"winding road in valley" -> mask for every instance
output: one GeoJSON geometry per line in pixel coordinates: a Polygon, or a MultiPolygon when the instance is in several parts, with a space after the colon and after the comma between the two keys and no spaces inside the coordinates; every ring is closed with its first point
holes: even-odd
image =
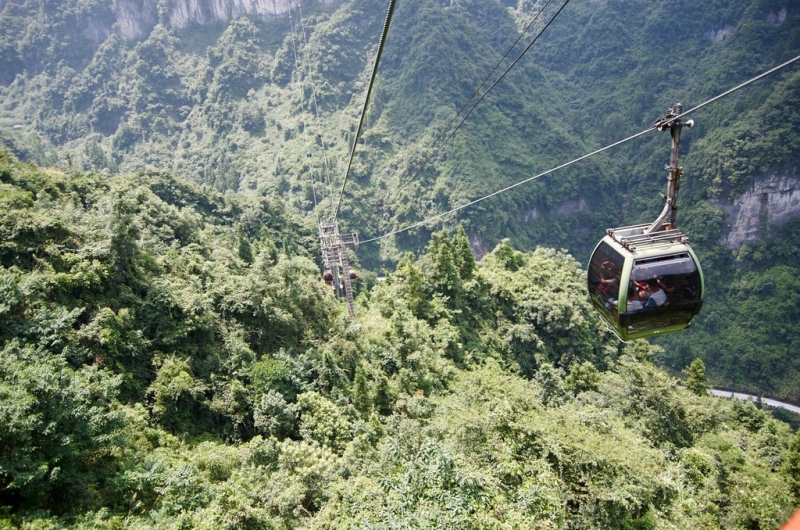
{"type": "MultiPolygon", "coordinates": [[[[758,396],[734,392],[727,390],[713,389],[709,389],[708,393],[718,397],[730,398],[734,397],[741,400],[747,401],[749,400],[754,402],[758,400],[758,396]]],[[[800,414],[800,407],[788,403],[782,402],[767,398],[761,398],[762,403],[771,407],[783,408],[791,411],[800,414]]]]}

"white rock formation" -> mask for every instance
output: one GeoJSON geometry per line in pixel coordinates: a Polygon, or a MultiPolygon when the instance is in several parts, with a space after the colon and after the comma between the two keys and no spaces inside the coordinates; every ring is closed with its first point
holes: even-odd
{"type": "Polygon", "coordinates": [[[787,11],[786,7],[782,7],[780,11],[776,13],[774,12],[770,12],[767,17],[768,22],[775,27],[779,27],[785,22],[787,15],[787,11]]]}
{"type": "Polygon", "coordinates": [[[122,38],[130,40],[138,38],[147,34],[156,24],[158,20],[157,0],[118,0],[116,6],[117,31],[122,38]]]}
{"type": "MultiPolygon", "coordinates": [[[[168,27],[179,29],[187,27],[190,23],[204,24],[235,19],[245,15],[267,18],[282,16],[289,12],[290,7],[295,8],[301,0],[168,0],[160,0],[168,6],[165,22],[168,27]]],[[[117,30],[121,37],[130,40],[139,38],[147,34],[159,21],[159,0],[118,0],[116,13],[117,17],[117,30]]],[[[333,5],[338,0],[313,0],[316,4],[333,5]]]]}
{"type": "Polygon", "coordinates": [[[713,28],[709,30],[705,33],[706,38],[716,43],[721,41],[733,32],[733,26],[726,26],[721,28],[713,28]]]}
{"type": "Polygon", "coordinates": [[[728,215],[729,232],[723,238],[721,243],[730,248],[739,248],[744,242],[756,240],[768,224],[779,225],[795,217],[800,217],[800,181],[795,170],[794,174],[784,175],[773,174],[757,180],[751,188],[731,203],[715,202],[715,206],[725,211],[728,215]]]}

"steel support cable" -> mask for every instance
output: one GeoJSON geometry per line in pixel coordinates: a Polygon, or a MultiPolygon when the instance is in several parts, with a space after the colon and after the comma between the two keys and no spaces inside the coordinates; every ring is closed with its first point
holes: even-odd
{"type": "Polygon", "coordinates": [[[364,244],[404,232],[424,225],[430,222],[441,218],[460,210],[471,206],[509,190],[531,181],[547,175],[607,150],[637,138],[655,129],[655,125],[634,135],[599,149],[568,162],[536,175],[523,180],[479,198],[440,214],[428,218],[422,221],[401,229],[385,234],[381,236],[361,241],[360,244],[364,244]]]}
{"type": "Polygon", "coordinates": [[[354,139],[350,155],[337,202],[334,211],[334,223],[337,219],[342,199],[346,183],[348,178],[359,136],[362,128],[366,113],[367,108],[378,69],[383,49],[393,13],[395,8],[396,0],[390,0],[390,4],[387,13],[382,34],[380,40],[374,67],[372,72],[360,118],[359,123],[354,139]]]}
{"type": "MultiPolygon", "coordinates": [[[[506,59],[522,38],[526,34],[542,13],[549,5],[552,0],[547,1],[506,52],[480,84],[469,98],[445,127],[441,133],[434,139],[433,143],[434,147],[445,135],[448,130],[461,114],[465,110],[487,82],[506,59]]],[[[425,157],[417,170],[408,181],[399,185],[398,189],[395,193],[389,200],[390,203],[395,199],[408,183],[413,182],[432,157],[440,150],[442,145],[431,154],[425,157]]]]}
{"type": "Polygon", "coordinates": [[[694,112],[749,85],[766,77],[800,60],[800,55],[799,55],[751,79],[692,108],[668,120],[665,120],[662,125],[667,125],[682,117],[694,112]]]}
{"type": "MultiPolygon", "coordinates": [[[[360,245],[382,239],[420,227],[430,222],[471,206],[538,178],[545,176],[583,160],[644,135],[656,129],[655,125],[640,132],[582,156],[566,163],[518,182],[440,214],[432,216],[422,221],[383,235],[361,241],[360,245]]],[[[749,85],[766,77],[800,60],[800,55],[745,82],[698,105],[687,111],[661,123],[662,126],[698,110],[749,85]]]]}
{"type": "MultiPolygon", "coordinates": [[[[311,67],[311,63],[309,59],[308,44],[302,12],[301,4],[298,3],[298,9],[300,21],[300,25],[303,41],[309,80],[312,88],[312,100],[319,133],[322,133],[322,124],[316,94],[316,88],[313,77],[311,67]]],[[[334,194],[332,182],[330,178],[326,147],[326,145],[323,134],[320,138],[322,145],[323,162],[325,181],[323,186],[326,182],[329,189],[329,195],[331,203],[331,208],[333,208],[333,198],[334,194]]]]}
{"type": "MultiPolygon", "coordinates": [[[[500,83],[508,73],[536,42],[539,38],[566,6],[570,0],[566,0],[555,14],[522,52],[503,73],[478,99],[472,106],[468,112],[454,129],[450,133],[444,141],[425,161],[425,162],[434,156],[448,143],[469,117],[474,110],[492,89],[500,83]]],[[[399,189],[396,193],[395,198],[397,197],[402,189],[399,189]]],[[[410,179],[406,184],[410,183],[414,179],[410,179]]],[[[422,169],[420,168],[417,173],[422,169]]]]}
{"type": "MultiPolygon", "coordinates": [[[[295,35],[293,21],[291,4],[290,3],[288,12],[292,41],[293,55],[294,53],[295,68],[300,78],[302,78],[302,70],[299,64],[298,56],[295,41],[295,35]]],[[[313,174],[313,167],[310,167],[309,175],[311,183],[312,193],[314,204],[314,211],[317,222],[319,226],[319,215],[317,209],[317,202],[315,180],[313,174]]],[[[302,118],[303,132],[306,133],[305,113],[304,92],[302,88],[302,83],[297,83],[300,85],[301,93],[300,101],[301,103],[301,114],[302,118]]],[[[307,153],[311,153],[308,147],[308,135],[304,133],[305,144],[307,153]]]]}

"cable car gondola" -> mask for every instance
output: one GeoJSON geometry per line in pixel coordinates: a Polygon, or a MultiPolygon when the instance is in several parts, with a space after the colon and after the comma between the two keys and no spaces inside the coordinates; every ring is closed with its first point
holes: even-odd
{"type": "Polygon", "coordinates": [[[660,130],[671,129],[672,148],[666,204],[659,218],[653,223],[610,229],[594,250],[588,266],[588,289],[591,300],[601,318],[622,341],[679,331],[686,328],[702,308],[704,285],[702,270],[699,261],[688,243],[688,236],[675,228],[676,200],[681,171],[678,165],[678,153],[681,127],[694,125],[691,120],[683,123],[680,117],[683,108],[678,103],[655,126],[660,130]]]}

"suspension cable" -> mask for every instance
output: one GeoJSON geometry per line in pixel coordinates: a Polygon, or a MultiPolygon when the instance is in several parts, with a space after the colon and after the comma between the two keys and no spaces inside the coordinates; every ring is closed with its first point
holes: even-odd
{"type": "Polygon", "coordinates": [[[491,90],[499,84],[513,67],[517,64],[532,46],[537,42],[539,38],[549,27],[562,11],[568,4],[570,0],[566,0],[555,14],[523,51],[502,74],[473,105],[456,127],[448,136],[442,145],[437,150],[437,152],[451,139],[464,123],[475,109],[491,90]]]}
{"type": "MultiPolygon", "coordinates": [[[[464,104],[436,138],[433,143],[434,146],[444,137],[448,130],[461,114],[469,105],[475,97],[480,95],[480,91],[523,37],[537,20],[543,12],[550,5],[551,0],[547,1],[497,63],[476,89],[473,94],[464,104]]],[[[433,151],[424,158],[417,170],[410,179],[404,183],[400,183],[395,193],[389,200],[390,202],[397,198],[408,183],[413,182],[427,164],[441,149],[452,137],[453,133],[460,128],[464,121],[462,120],[453,132],[433,151]]],[[[546,25],[534,39],[532,43],[523,51],[514,63],[515,64],[528,50],[541,34],[547,27],[546,25]]],[[[497,83],[495,83],[480,97],[476,104],[472,106],[464,120],[466,119],[475,107],[497,83]]],[[[503,73],[503,77],[508,71],[508,70],[503,73]]]]}
{"type": "Polygon", "coordinates": [[[302,12],[302,8],[300,2],[297,5],[300,20],[300,24],[303,40],[306,64],[308,72],[308,78],[311,84],[312,92],[312,100],[317,123],[318,133],[322,146],[323,163],[325,180],[329,189],[329,194],[331,205],[333,209],[333,198],[334,194],[333,187],[329,172],[329,165],[327,157],[326,144],[324,137],[318,102],[317,103],[316,87],[314,82],[308,50],[308,44],[302,12]]]}
{"type": "MultiPolygon", "coordinates": [[[[582,156],[546,171],[518,182],[440,214],[432,216],[424,220],[401,229],[396,230],[377,237],[361,241],[361,244],[372,242],[416,228],[483,201],[526,183],[547,175],[583,160],[644,135],[656,129],[655,125],[640,132],[582,156]]],[[[800,55],[759,75],[680,114],[673,117],[668,121],[663,123],[668,123],[694,112],[749,85],[766,77],[800,60],[800,55]]]]}
{"type": "Polygon", "coordinates": [[[438,214],[404,228],[373,238],[361,241],[362,244],[378,240],[416,228],[460,210],[476,204],[497,195],[531,181],[547,175],[607,150],[637,138],[655,129],[655,125],[649,128],[629,137],[594,151],[568,162],[536,175],[523,180],[457,207],[443,213],[438,214]]]}
{"type": "Polygon", "coordinates": [[[336,221],[341,203],[345,187],[353,160],[355,151],[366,114],[367,108],[379,65],[389,27],[396,3],[396,0],[390,0],[390,4],[388,10],[379,44],[374,67],[372,72],[360,118],[358,127],[354,138],[350,156],[334,212],[334,222],[336,221]]]}
{"type": "MultiPolygon", "coordinates": [[[[290,23],[292,42],[292,47],[294,56],[295,66],[298,75],[302,80],[302,69],[299,62],[297,51],[292,13],[292,7],[290,2],[288,12],[288,16],[290,23]]],[[[302,83],[298,82],[301,92],[301,108],[302,124],[304,135],[306,149],[306,153],[310,154],[305,118],[305,104],[302,83]]],[[[317,203],[316,188],[314,176],[313,167],[309,166],[309,175],[311,183],[312,193],[314,205],[314,213],[319,225],[319,215],[317,209],[317,203]]]]}
{"type": "Polygon", "coordinates": [[[663,121],[663,125],[666,125],[674,121],[698,110],[741,89],[774,73],[800,60],[800,55],[799,55],[745,82],[698,105],[687,111],[677,115],[668,120],[663,121]]]}

